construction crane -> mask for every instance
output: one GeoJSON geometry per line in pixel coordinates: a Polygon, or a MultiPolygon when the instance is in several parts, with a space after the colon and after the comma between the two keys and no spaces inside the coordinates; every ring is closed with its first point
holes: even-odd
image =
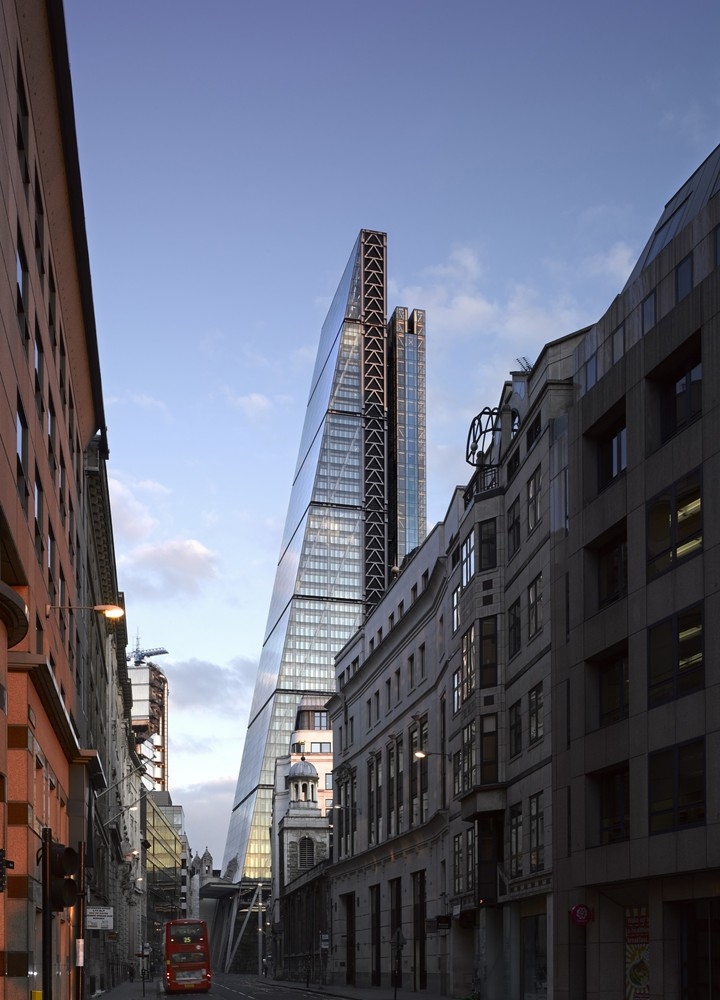
{"type": "Polygon", "coordinates": [[[133,666],[139,666],[148,657],[168,654],[168,650],[163,647],[144,649],[139,649],[139,638],[137,639],[135,650],[128,655],[126,659],[128,663],[132,663],[133,666]]]}

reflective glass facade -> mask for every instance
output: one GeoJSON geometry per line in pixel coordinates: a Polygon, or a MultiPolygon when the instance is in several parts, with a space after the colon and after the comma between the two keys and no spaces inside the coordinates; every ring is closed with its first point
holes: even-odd
{"type": "Polygon", "coordinates": [[[398,538],[398,523],[413,548],[425,535],[425,424],[424,313],[413,312],[413,336],[389,334],[386,324],[386,234],[361,231],[323,326],[304,424],[223,862],[223,875],[238,881],[244,877],[270,878],[270,828],[275,759],[287,753],[301,696],[306,692],[334,693],[334,655],[358,628],[367,610],[381,598],[389,578],[392,539],[398,538]],[[402,477],[401,490],[393,481],[402,477]],[[414,327],[422,326],[422,338],[414,327]]]}

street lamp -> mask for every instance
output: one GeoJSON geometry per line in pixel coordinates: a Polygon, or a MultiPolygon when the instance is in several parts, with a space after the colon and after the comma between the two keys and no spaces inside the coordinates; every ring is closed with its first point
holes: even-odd
{"type": "Polygon", "coordinates": [[[124,609],[118,605],[112,604],[100,604],[92,606],[77,606],[65,605],[65,606],[46,604],[45,613],[45,617],[49,619],[51,610],[66,610],[75,611],[90,610],[101,614],[108,619],[118,619],[124,617],[125,613],[124,609]]]}
{"type": "Polygon", "coordinates": [[[451,754],[442,752],[434,752],[426,750],[422,748],[418,748],[418,749],[414,751],[414,757],[421,760],[431,755],[444,757],[445,759],[450,760],[452,756],[451,754]]]}

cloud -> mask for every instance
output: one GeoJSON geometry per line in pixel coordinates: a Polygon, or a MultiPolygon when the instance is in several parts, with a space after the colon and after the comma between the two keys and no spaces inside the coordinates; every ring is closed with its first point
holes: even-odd
{"type": "Polygon", "coordinates": [[[194,539],[169,539],[163,541],[141,545],[123,553],[118,562],[122,569],[122,577],[126,592],[132,593],[134,598],[161,599],[198,595],[204,583],[214,580],[218,575],[216,554],[194,539]]]}
{"type": "Polygon", "coordinates": [[[140,481],[135,484],[134,488],[142,492],[154,495],[170,495],[172,492],[170,488],[154,480],[146,479],[140,481]]]}
{"type": "Polygon", "coordinates": [[[253,692],[258,663],[254,659],[239,657],[232,660],[229,668],[195,658],[170,664],[164,669],[170,686],[170,699],[173,711],[190,709],[195,713],[224,713],[237,716],[238,706],[249,705],[253,692]]]}
{"type": "Polygon", "coordinates": [[[269,396],[259,393],[252,393],[241,395],[236,394],[229,387],[225,387],[225,394],[228,401],[233,407],[239,410],[249,419],[253,421],[266,417],[273,410],[273,404],[269,396]]]}
{"type": "MultiPolygon", "coordinates": [[[[182,784],[174,783],[172,790],[173,804],[183,806],[186,830],[193,857],[196,852],[202,855],[207,847],[213,857],[213,867],[219,869],[222,864],[225,843],[237,781],[237,774],[214,777],[209,776],[198,783],[182,784]]],[[[171,778],[173,773],[171,760],[171,778]]]]}
{"type": "Polygon", "coordinates": [[[158,521],[150,512],[146,506],[139,501],[132,490],[117,479],[110,477],[108,481],[111,500],[114,533],[117,539],[121,539],[131,543],[137,542],[148,537],[158,525],[158,521]]]}
{"type": "Polygon", "coordinates": [[[623,241],[618,241],[605,252],[598,253],[590,257],[580,266],[591,276],[608,277],[622,287],[630,274],[637,258],[637,252],[623,241]]]}
{"type": "Polygon", "coordinates": [[[144,393],[133,393],[128,397],[134,405],[147,410],[152,410],[168,414],[168,408],[165,402],[157,398],[144,393]]]}

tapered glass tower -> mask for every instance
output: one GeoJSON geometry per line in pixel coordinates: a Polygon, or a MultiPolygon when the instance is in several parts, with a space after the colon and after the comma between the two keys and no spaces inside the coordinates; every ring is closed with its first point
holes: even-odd
{"type": "Polygon", "coordinates": [[[270,878],[270,828],[275,759],[287,753],[301,696],[307,692],[334,693],[334,657],[385,591],[392,567],[424,539],[426,527],[425,438],[425,313],[397,308],[388,327],[386,316],[386,234],[363,230],[358,238],[322,329],[290,499],[223,862],[223,874],[234,881],[270,878]]]}

